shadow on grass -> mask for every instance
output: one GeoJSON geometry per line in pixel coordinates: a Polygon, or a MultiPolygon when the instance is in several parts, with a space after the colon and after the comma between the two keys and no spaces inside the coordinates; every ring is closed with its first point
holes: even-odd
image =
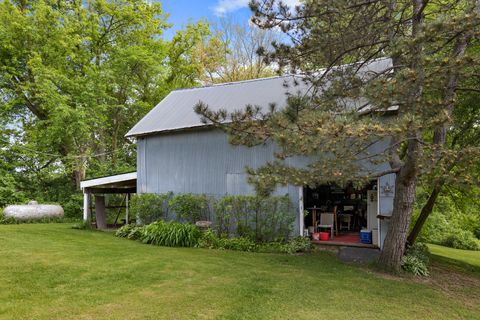
{"type": "Polygon", "coordinates": [[[441,265],[450,269],[461,272],[476,276],[476,277],[480,277],[480,266],[473,265],[469,263],[462,261],[445,257],[440,255],[435,254],[431,253],[431,259],[432,263],[441,265]]]}

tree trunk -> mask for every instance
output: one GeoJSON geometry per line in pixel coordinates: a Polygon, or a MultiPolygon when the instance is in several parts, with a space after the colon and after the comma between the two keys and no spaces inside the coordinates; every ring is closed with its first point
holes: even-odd
{"type": "Polygon", "coordinates": [[[407,239],[407,243],[411,245],[414,244],[427,219],[433,210],[436,201],[439,195],[444,184],[444,179],[442,179],[437,181],[426,203],[423,207],[419,216],[416,222],[407,239]]]}
{"type": "Polygon", "coordinates": [[[86,176],[86,159],[85,157],[81,157],[77,166],[78,167],[73,170],[73,177],[76,188],[79,189],[80,187],[80,182],[84,180],[86,176]]]}
{"type": "Polygon", "coordinates": [[[404,167],[397,175],[395,186],[394,206],[383,248],[379,262],[386,270],[396,272],[400,270],[403,256],[405,251],[405,246],[410,223],[413,210],[416,193],[416,186],[417,178],[415,174],[407,173],[408,169],[404,167]]]}
{"type": "Polygon", "coordinates": [[[73,176],[76,188],[79,189],[80,187],[80,182],[85,179],[86,174],[85,172],[85,168],[80,168],[82,169],[74,170],[73,172],[73,176]]]}

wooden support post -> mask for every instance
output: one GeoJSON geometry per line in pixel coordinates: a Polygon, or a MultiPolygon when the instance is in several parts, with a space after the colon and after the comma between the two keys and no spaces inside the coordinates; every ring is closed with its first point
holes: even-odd
{"type": "Polygon", "coordinates": [[[129,224],[129,208],[130,200],[129,202],[130,198],[130,193],[127,193],[126,198],[126,214],[125,223],[128,224],[129,224]]]}
{"type": "Polygon", "coordinates": [[[102,230],[107,228],[107,223],[105,205],[105,199],[104,195],[95,195],[95,214],[96,218],[97,228],[98,229],[102,230]]]}

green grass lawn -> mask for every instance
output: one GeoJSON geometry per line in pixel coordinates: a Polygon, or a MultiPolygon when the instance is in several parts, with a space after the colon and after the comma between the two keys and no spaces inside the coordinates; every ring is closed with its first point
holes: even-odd
{"type": "Polygon", "coordinates": [[[410,277],[395,277],[383,275],[364,267],[351,266],[339,263],[331,253],[323,252],[300,256],[235,252],[199,249],[154,247],[115,237],[110,233],[74,230],[65,224],[34,224],[30,225],[0,225],[0,319],[281,319],[480,319],[480,278],[476,272],[480,268],[479,253],[462,255],[460,265],[441,260],[456,258],[455,252],[432,245],[432,252],[445,258],[434,257],[435,270],[440,270],[440,276],[422,280],[410,277]],[[459,285],[443,285],[446,280],[459,285]],[[462,269],[467,264],[470,270],[462,269]]]}
{"type": "Polygon", "coordinates": [[[460,250],[432,244],[430,244],[429,248],[431,252],[435,257],[440,259],[446,262],[457,265],[465,269],[468,269],[474,272],[480,271],[480,251],[460,250]]]}

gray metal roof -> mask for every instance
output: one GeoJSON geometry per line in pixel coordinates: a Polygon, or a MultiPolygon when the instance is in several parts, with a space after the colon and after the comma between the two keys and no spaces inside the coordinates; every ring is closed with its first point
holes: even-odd
{"type": "MultiPolygon", "coordinates": [[[[288,75],[282,76],[220,84],[210,86],[176,90],[172,91],[127,133],[127,137],[137,136],[196,127],[204,126],[199,115],[195,113],[194,106],[200,102],[206,103],[213,112],[222,109],[231,112],[244,109],[246,105],[259,106],[266,109],[273,102],[279,109],[286,106],[288,94],[306,93],[310,88],[301,80],[301,76],[288,75]],[[295,81],[299,85],[294,85],[295,81]]],[[[372,71],[377,71],[391,65],[390,59],[379,59],[363,68],[372,71]]]]}
{"type": "Polygon", "coordinates": [[[208,105],[210,109],[216,111],[222,109],[231,112],[244,109],[246,105],[257,105],[265,109],[270,103],[274,103],[280,108],[286,105],[287,92],[296,93],[305,89],[305,84],[292,87],[294,76],[286,76],[266,78],[207,86],[187,89],[174,90],[169,94],[129,131],[126,136],[135,136],[158,132],[167,131],[203,126],[200,116],[194,111],[194,107],[197,103],[202,102],[208,105]],[[289,84],[291,88],[286,88],[283,84],[289,84]]]}

